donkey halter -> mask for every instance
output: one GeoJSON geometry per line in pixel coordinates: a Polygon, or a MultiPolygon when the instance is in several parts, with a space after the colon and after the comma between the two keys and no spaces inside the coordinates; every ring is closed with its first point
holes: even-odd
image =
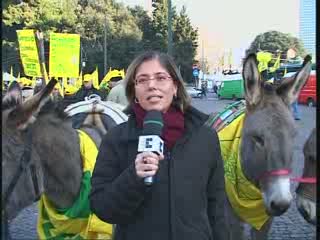
{"type": "MultiPolygon", "coordinates": [[[[287,176],[292,172],[288,169],[278,169],[280,170],[276,170],[265,172],[262,176],[261,174],[260,178],[263,178],[271,176],[287,176]]],[[[316,184],[316,177],[294,177],[290,178],[290,181],[295,182],[303,183],[308,184],[316,184]]]]}
{"type": "Polygon", "coordinates": [[[40,190],[39,188],[37,176],[34,164],[30,164],[31,160],[32,140],[32,132],[31,128],[28,128],[26,134],[27,143],[26,144],[24,148],[24,150],[21,157],[19,161],[19,167],[14,174],[12,179],[5,193],[4,204],[3,208],[5,209],[5,207],[8,202],[8,201],[22,174],[29,167],[30,167],[31,177],[32,175],[32,180],[34,188],[37,198],[40,196],[40,190]]]}

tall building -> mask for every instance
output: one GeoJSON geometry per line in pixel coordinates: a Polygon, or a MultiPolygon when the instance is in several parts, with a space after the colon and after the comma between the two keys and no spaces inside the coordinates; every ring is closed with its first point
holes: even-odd
{"type": "Polygon", "coordinates": [[[312,54],[313,59],[317,59],[315,58],[316,50],[315,52],[316,44],[316,22],[315,5],[316,0],[300,0],[300,27],[299,36],[302,41],[307,52],[312,54]]]}

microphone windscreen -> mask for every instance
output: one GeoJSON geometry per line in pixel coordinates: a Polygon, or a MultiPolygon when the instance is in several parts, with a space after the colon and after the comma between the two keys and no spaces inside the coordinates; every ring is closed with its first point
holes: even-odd
{"type": "Polygon", "coordinates": [[[147,112],[143,122],[143,128],[142,135],[161,135],[164,124],[163,123],[163,117],[161,112],[160,111],[152,110],[147,112]]]}

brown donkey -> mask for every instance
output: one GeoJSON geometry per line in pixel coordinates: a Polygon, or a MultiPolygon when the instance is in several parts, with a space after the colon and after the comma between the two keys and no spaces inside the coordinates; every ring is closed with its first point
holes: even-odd
{"type": "MultiPolygon", "coordinates": [[[[16,91],[7,93],[2,102],[2,187],[3,191],[2,198],[2,216],[9,220],[14,218],[21,210],[40,198],[43,192],[51,204],[60,209],[64,209],[70,207],[78,197],[83,180],[84,175],[83,170],[83,159],[80,155],[79,134],[78,130],[72,128],[71,118],[49,101],[49,95],[57,81],[51,80],[45,88],[35,95],[22,103],[21,96],[16,91]]],[[[90,124],[93,117],[91,114],[85,121],[88,125],[80,129],[93,139],[92,144],[99,146],[105,129],[100,129],[90,124]]]]}
{"type": "MultiPolygon", "coordinates": [[[[292,200],[292,195],[290,191],[290,173],[292,166],[292,161],[294,141],[296,134],[296,129],[294,120],[290,111],[290,105],[298,96],[299,92],[305,83],[311,70],[311,59],[308,55],[304,61],[302,69],[294,76],[290,78],[284,79],[280,85],[274,85],[263,81],[260,76],[257,66],[257,62],[255,54],[251,54],[245,60],[243,70],[243,75],[245,92],[246,108],[244,115],[238,121],[243,128],[236,137],[240,142],[236,152],[240,152],[228,158],[232,160],[237,154],[241,160],[237,168],[242,170],[241,177],[235,176],[235,182],[227,177],[229,168],[226,164],[226,159],[223,157],[225,162],[225,174],[228,202],[226,211],[230,226],[230,239],[235,240],[244,239],[244,223],[248,223],[252,226],[251,235],[251,239],[267,239],[268,231],[271,225],[272,217],[281,215],[288,209],[292,200]],[[234,198],[228,189],[229,183],[238,195],[234,198]],[[243,188],[245,184],[249,185],[250,191],[255,193],[253,195],[243,188]]],[[[220,137],[220,133],[218,133],[223,155],[224,142],[220,137]]],[[[225,139],[226,142],[231,140],[225,139]]]]}
{"type": "Polygon", "coordinates": [[[304,166],[303,175],[301,179],[297,179],[300,181],[298,188],[296,189],[297,199],[297,206],[299,211],[306,221],[316,226],[317,219],[316,214],[316,194],[317,190],[316,179],[316,169],[317,165],[316,148],[316,128],[314,128],[306,142],[303,149],[304,155],[304,166]]]}

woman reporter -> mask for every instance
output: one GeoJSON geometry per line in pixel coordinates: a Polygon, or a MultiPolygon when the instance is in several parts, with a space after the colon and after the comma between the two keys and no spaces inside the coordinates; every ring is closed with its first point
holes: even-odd
{"type": "Polygon", "coordinates": [[[140,239],[156,240],[179,239],[197,240],[202,239],[227,239],[224,212],[225,197],[223,168],[219,142],[216,132],[203,125],[209,116],[190,106],[190,99],[185,89],[183,81],[178,69],[172,59],[166,54],[151,51],[138,56],[129,66],[126,76],[126,93],[129,103],[129,120],[115,127],[108,132],[102,141],[91,181],[92,185],[90,197],[91,209],[100,219],[110,223],[116,224],[115,240],[140,239]],[[142,132],[144,118],[151,109],[162,113],[164,127],[161,136],[164,142],[164,154],[157,155],[151,152],[138,153],[137,149],[139,138],[142,132]],[[144,185],[144,177],[154,176],[154,183],[150,186],[144,185]]]}

